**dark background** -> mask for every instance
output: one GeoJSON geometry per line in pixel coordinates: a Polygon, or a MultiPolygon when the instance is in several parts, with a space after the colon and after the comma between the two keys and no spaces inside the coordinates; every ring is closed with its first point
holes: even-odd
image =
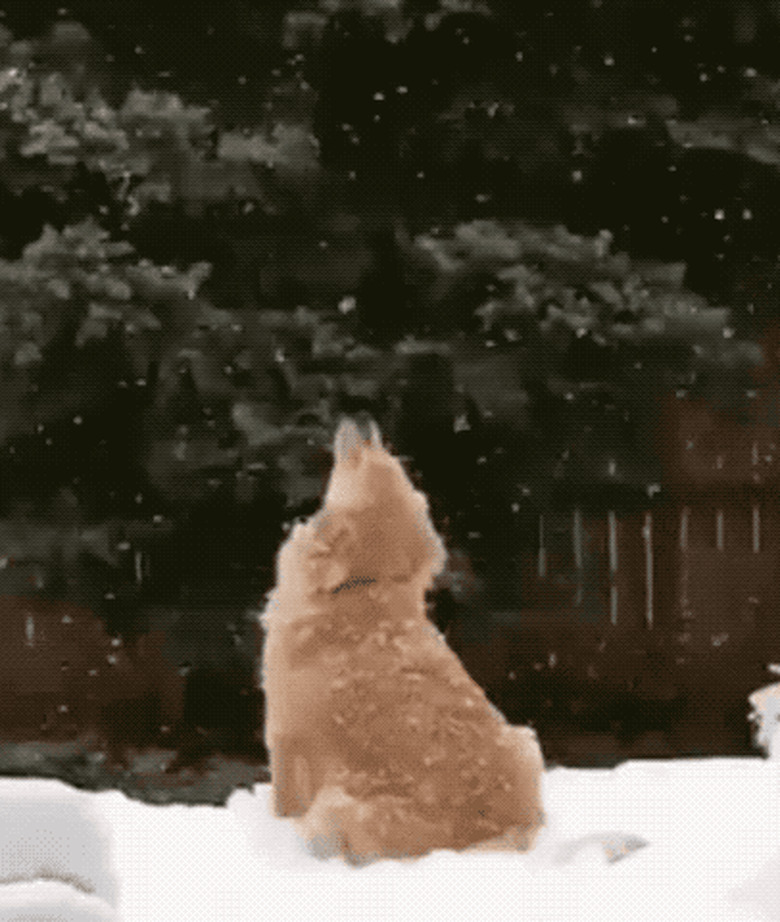
{"type": "Polygon", "coordinates": [[[7,637],[1,724],[8,771],[47,770],[94,784],[121,784],[160,799],[240,762],[251,777],[263,772],[262,701],[253,675],[260,642],[255,618],[273,581],[273,555],[294,518],[314,511],[330,464],[329,441],[340,413],[370,412],[425,491],[452,554],[432,600],[431,617],[509,719],[536,725],[549,761],[601,765],[629,757],[753,752],[745,700],[778,656],[777,349],[779,7],[774,3],[561,2],[510,4],[193,2],[184,16],[173,4],[102,2],[0,6],[0,310],[4,333],[0,378],[0,611],[7,637]]]}

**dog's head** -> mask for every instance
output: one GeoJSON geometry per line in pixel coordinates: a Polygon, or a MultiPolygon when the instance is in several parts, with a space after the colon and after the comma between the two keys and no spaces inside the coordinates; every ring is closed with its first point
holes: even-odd
{"type": "Polygon", "coordinates": [[[446,553],[443,543],[433,526],[426,497],[414,487],[401,462],[384,447],[378,427],[372,420],[363,429],[351,418],[341,420],[334,441],[334,464],[321,508],[312,522],[320,536],[340,557],[339,540],[343,542],[343,554],[349,556],[350,577],[375,579],[418,580],[428,588],[445,563],[446,553]]]}

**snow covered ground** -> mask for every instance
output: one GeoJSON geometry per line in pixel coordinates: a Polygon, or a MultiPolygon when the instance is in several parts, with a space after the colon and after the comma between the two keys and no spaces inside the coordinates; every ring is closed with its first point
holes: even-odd
{"type": "Polygon", "coordinates": [[[87,922],[116,919],[126,922],[274,922],[406,920],[484,922],[519,919],[564,922],[571,920],[780,920],[780,764],[758,758],[628,762],[613,770],[551,769],[544,782],[551,823],[533,853],[432,854],[414,862],[382,862],[358,869],[309,857],[297,839],[292,824],[269,814],[269,786],[234,792],[225,808],[205,806],[154,806],[132,801],[119,792],[84,793],[50,780],[0,779],[0,880],[0,922],[87,922]],[[593,837],[614,832],[638,836],[649,844],[611,863],[593,837]],[[31,883],[19,879],[35,875],[68,879],[31,883]]]}

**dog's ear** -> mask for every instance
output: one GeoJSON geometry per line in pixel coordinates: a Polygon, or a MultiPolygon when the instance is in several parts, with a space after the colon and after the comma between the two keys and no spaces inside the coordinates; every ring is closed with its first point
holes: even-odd
{"type": "Polygon", "coordinates": [[[376,450],[383,450],[383,444],[381,434],[377,424],[372,418],[368,423],[369,433],[369,441],[372,448],[376,450]]]}
{"type": "MultiPolygon", "coordinates": [[[[359,460],[361,452],[366,446],[367,441],[361,433],[357,423],[353,418],[343,417],[335,434],[333,450],[335,464],[356,464],[359,460]]],[[[374,430],[379,437],[377,426],[372,421],[371,440],[372,448],[374,441],[374,430]]],[[[378,444],[381,448],[381,436],[378,444]]]]}
{"type": "Polygon", "coordinates": [[[373,501],[364,488],[365,463],[369,456],[384,452],[379,429],[372,419],[365,420],[343,417],[340,422],[334,437],[333,448],[333,466],[324,499],[325,506],[332,508],[356,508],[366,506],[373,501]]]}
{"type": "Polygon", "coordinates": [[[334,438],[333,449],[333,464],[324,499],[324,505],[330,509],[349,507],[356,502],[357,492],[356,488],[364,442],[355,422],[349,418],[343,418],[339,425],[334,438]]]}

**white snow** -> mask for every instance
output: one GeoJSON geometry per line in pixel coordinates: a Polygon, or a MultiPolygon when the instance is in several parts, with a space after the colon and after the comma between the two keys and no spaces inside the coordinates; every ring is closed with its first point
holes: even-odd
{"type": "MultiPolygon", "coordinates": [[[[748,701],[751,707],[749,718],[756,730],[755,737],[758,744],[769,756],[773,760],[780,760],[780,683],[773,683],[757,690],[749,696],[748,701]]],[[[776,674],[780,673],[780,668],[775,664],[770,664],[769,669],[776,674]]]]}
{"type": "Polygon", "coordinates": [[[716,758],[699,760],[628,762],[613,770],[551,769],[544,780],[550,823],[532,854],[438,852],[413,862],[382,861],[359,869],[309,856],[288,821],[270,815],[268,785],[234,792],[226,807],[154,806],[132,801],[119,792],[83,793],[57,781],[16,779],[0,780],[0,868],[9,879],[48,871],[48,876],[73,876],[95,891],[91,896],[61,881],[0,884],[0,922],[106,922],[115,918],[127,922],[308,922],[374,922],[396,920],[491,922],[502,920],[653,922],[780,919],[780,764],[758,758],[716,758]],[[641,838],[649,844],[610,864],[596,839],[614,833],[641,838]]]}
{"type": "Polygon", "coordinates": [[[37,922],[42,919],[60,922],[108,922],[116,916],[113,910],[118,898],[117,880],[110,852],[112,831],[93,796],[67,787],[58,781],[49,780],[21,781],[0,778],[0,922],[37,922]]]}

